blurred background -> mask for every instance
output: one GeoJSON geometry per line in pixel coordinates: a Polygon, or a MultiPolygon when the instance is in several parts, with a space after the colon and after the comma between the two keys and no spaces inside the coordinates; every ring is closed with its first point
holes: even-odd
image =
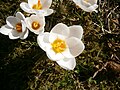
{"type": "MultiPolygon", "coordinates": [[[[85,45],[85,49],[82,54],[75,58],[77,63],[76,67],[73,71],[69,71],[65,70],[58,65],[54,62],[48,59],[45,52],[41,50],[37,43],[37,36],[30,31],[28,38],[24,40],[16,39],[18,40],[10,40],[8,36],[2,35],[0,32],[0,90],[120,90],[120,8],[119,3],[120,5],[120,0],[98,0],[98,13],[93,12],[91,13],[85,12],[81,9],[75,5],[75,3],[71,0],[53,0],[51,7],[55,12],[51,15],[46,17],[46,22],[45,31],[49,32],[57,23],[63,23],[69,26],[74,25],[81,25],[84,30],[84,35],[82,40],[85,45]]],[[[0,27],[6,24],[6,18],[9,16],[14,16],[17,11],[21,11],[23,14],[27,16],[27,13],[26,13],[20,9],[20,3],[28,0],[0,0],[0,27]]]]}

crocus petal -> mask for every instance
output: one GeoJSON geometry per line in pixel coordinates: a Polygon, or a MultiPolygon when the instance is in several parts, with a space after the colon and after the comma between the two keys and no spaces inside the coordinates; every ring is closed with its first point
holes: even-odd
{"type": "Polygon", "coordinates": [[[25,32],[27,26],[25,22],[26,21],[21,20],[22,26],[22,32],[25,32]]]}
{"type": "Polygon", "coordinates": [[[87,2],[84,0],[73,0],[76,4],[77,5],[82,9],[87,12],[93,12],[93,11],[97,12],[97,10],[94,10],[99,6],[94,6],[97,5],[97,0],[90,0],[87,2]]]}
{"type": "Polygon", "coordinates": [[[49,39],[50,33],[46,32],[44,33],[43,42],[45,43],[49,43],[49,39]]]}
{"type": "MultiPolygon", "coordinates": [[[[73,2],[81,8],[82,7],[89,7],[91,4],[90,3],[85,1],[86,0],[73,0],[73,2]]],[[[84,10],[84,9],[83,8],[83,10],[84,10]]]]}
{"type": "Polygon", "coordinates": [[[12,28],[7,25],[5,25],[0,28],[0,33],[5,34],[3,35],[8,35],[12,30],[12,28]]]}
{"type": "MultiPolygon", "coordinates": [[[[26,12],[29,13],[33,13],[31,8],[30,7],[26,2],[22,2],[20,5],[21,9],[26,12]]],[[[33,1],[35,0],[31,0],[33,1]]]]}
{"type": "Polygon", "coordinates": [[[20,39],[26,39],[27,38],[29,33],[28,29],[26,29],[25,32],[22,33],[20,37],[20,39]]]}
{"type": "Polygon", "coordinates": [[[65,58],[64,57],[61,53],[56,53],[51,49],[53,48],[47,47],[46,49],[46,53],[49,59],[50,59],[54,61],[60,60],[65,58]]]}
{"type": "Polygon", "coordinates": [[[81,40],[77,38],[73,37],[72,37],[68,39],[67,38],[66,42],[70,51],[71,54],[75,57],[82,53],[82,51],[83,51],[85,47],[81,40]]]}
{"type": "Polygon", "coordinates": [[[41,26],[40,28],[44,28],[45,24],[45,18],[46,17],[42,16],[37,15],[39,22],[41,26]]]}
{"type": "Polygon", "coordinates": [[[76,65],[76,61],[75,58],[65,58],[65,59],[57,61],[56,62],[63,68],[67,70],[73,70],[74,69],[76,65]]]}
{"type": "Polygon", "coordinates": [[[65,51],[63,52],[62,53],[65,58],[74,58],[74,57],[71,53],[68,47],[67,47],[65,51]]]}
{"type": "Polygon", "coordinates": [[[45,11],[44,16],[48,16],[52,14],[53,13],[53,9],[48,9],[46,10],[45,11]]]}
{"type": "Polygon", "coordinates": [[[44,16],[35,15],[31,15],[31,16],[25,19],[26,24],[27,22],[27,27],[28,27],[30,31],[36,34],[39,34],[44,32],[45,20],[44,16]],[[35,31],[32,27],[32,23],[34,22],[38,22],[40,25],[40,27],[36,30],[35,31]]]}
{"type": "Polygon", "coordinates": [[[93,4],[97,4],[97,1],[99,0],[89,0],[89,1],[93,6],[93,4]]]}
{"type": "Polygon", "coordinates": [[[82,5],[86,7],[88,7],[92,5],[88,0],[88,2],[84,0],[81,0],[80,2],[80,6],[82,6],[82,5]]]}
{"type": "Polygon", "coordinates": [[[42,16],[40,15],[45,16],[47,12],[45,11],[47,10],[44,10],[40,9],[42,10],[37,10],[33,9],[32,12],[36,13],[34,14],[40,14],[38,15],[42,16]]]}
{"type": "Polygon", "coordinates": [[[43,10],[32,10],[33,13],[45,16],[48,16],[52,14],[53,13],[53,9],[47,9],[43,10]]]}
{"type": "Polygon", "coordinates": [[[83,28],[82,27],[77,25],[74,25],[69,27],[70,31],[69,37],[75,37],[81,39],[83,34],[83,28]]]}
{"type": "Polygon", "coordinates": [[[28,3],[31,9],[33,6],[33,5],[38,3],[38,0],[28,0],[28,3]]]}
{"type": "Polygon", "coordinates": [[[41,49],[44,49],[42,50],[46,51],[46,48],[49,42],[49,33],[46,32],[42,34],[39,34],[37,38],[37,42],[41,49]]]}
{"type": "Polygon", "coordinates": [[[29,31],[28,30],[26,27],[26,25],[24,21],[20,21],[22,22],[22,31],[20,37],[20,39],[26,39],[28,36],[29,31]]]}
{"type": "Polygon", "coordinates": [[[51,31],[50,33],[53,33],[62,35],[66,37],[70,36],[69,35],[69,28],[67,27],[68,26],[62,23],[58,23],[60,24],[55,25],[51,31]]]}
{"type": "Polygon", "coordinates": [[[24,20],[25,19],[24,15],[20,12],[17,12],[16,15],[16,17],[20,19],[20,20],[24,20]]]}
{"type": "Polygon", "coordinates": [[[86,7],[82,5],[81,6],[80,8],[87,12],[91,12],[95,11],[95,8],[93,6],[87,7],[86,7]]]}
{"type": "Polygon", "coordinates": [[[62,35],[58,34],[50,33],[49,40],[50,43],[52,43],[57,39],[65,40],[65,37],[62,35]]]}
{"type": "Polygon", "coordinates": [[[9,38],[12,39],[18,39],[19,37],[19,36],[13,29],[9,34],[9,38]]]}
{"type": "Polygon", "coordinates": [[[13,28],[17,25],[16,24],[21,22],[20,19],[17,18],[12,16],[8,16],[10,17],[7,17],[6,22],[9,27],[13,28]]]}
{"type": "Polygon", "coordinates": [[[80,0],[73,0],[73,1],[75,4],[79,4],[80,0]]]}
{"type": "Polygon", "coordinates": [[[42,8],[44,9],[48,9],[51,5],[52,4],[52,0],[41,0],[42,8]]]}
{"type": "Polygon", "coordinates": [[[87,12],[92,12],[88,10],[88,6],[82,5],[81,2],[78,6],[82,9],[87,12]]]}
{"type": "Polygon", "coordinates": [[[97,13],[99,11],[95,10],[99,7],[97,6],[99,5],[95,4],[94,5],[89,7],[88,9],[90,12],[95,11],[97,13]]]}
{"type": "Polygon", "coordinates": [[[42,28],[42,29],[34,31],[34,33],[38,35],[42,33],[44,33],[44,28],[42,28]]]}

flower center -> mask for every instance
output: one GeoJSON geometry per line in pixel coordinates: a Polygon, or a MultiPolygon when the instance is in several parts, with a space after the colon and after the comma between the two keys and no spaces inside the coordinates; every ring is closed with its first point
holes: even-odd
{"type": "Polygon", "coordinates": [[[35,21],[33,22],[32,23],[32,28],[35,30],[37,30],[40,26],[39,22],[35,21]]]}
{"type": "Polygon", "coordinates": [[[55,53],[60,53],[64,51],[65,51],[66,47],[66,42],[65,41],[58,38],[51,44],[52,46],[52,48],[55,53]]]}
{"type": "Polygon", "coordinates": [[[21,23],[17,23],[16,25],[16,29],[18,32],[22,32],[22,24],[21,23]]]}
{"type": "Polygon", "coordinates": [[[40,1],[41,0],[38,0],[38,3],[33,5],[32,8],[37,10],[41,10],[42,9],[42,5],[40,1]]]}

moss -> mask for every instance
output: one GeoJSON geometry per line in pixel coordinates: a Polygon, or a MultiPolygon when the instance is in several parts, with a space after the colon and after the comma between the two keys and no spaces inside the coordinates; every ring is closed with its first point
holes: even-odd
{"type": "MultiPolygon", "coordinates": [[[[120,60],[119,62],[120,51],[119,42],[120,38],[119,17],[120,12],[119,8],[115,8],[119,5],[118,2],[112,0],[112,1],[101,2],[99,5],[99,11],[98,13],[92,12],[94,13],[89,13],[85,12],[76,6],[72,1],[73,0],[66,1],[68,0],[53,0],[53,3],[51,7],[56,11],[51,15],[47,17],[46,18],[46,24],[45,29],[46,31],[50,31],[53,26],[60,22],[67,24],[68,26],[75,25],[79,25],[83,26],[84,30],[84,36],[82,40],[84,43],[86,47],[83,53],[77,57],[76,56],[77,64],[75,70],[71,71],[67,71],[63,69],[54,62],[49,60],[46,55],[44,51],[41,50],[36,42],[36,40],[37,36],[32,33],[30,33],[28,38],[25,40],[11,40],[6,36],[0,34],[0,89],[3,90],[86,90],[119,90],[120,88],[120,74],[113,68],[108,67],[110,68],[103,69],[97,73],[97,75],[93,78],[92,78],[95,72],[105,65],[106,63],[110,61],[115,63],[119,66],[120,60]]],[[[0,1],[0,22],[1,20],[0,25],[1,26],[5,24],[6,17],[13,15],[18,11],[24,12],[20,9],[19,3],[26,0],[19,1],[21,0],[6,0],[4,1],[0,1]]],[[[108,65],[114,65],[109,63],[108,65]]]]}

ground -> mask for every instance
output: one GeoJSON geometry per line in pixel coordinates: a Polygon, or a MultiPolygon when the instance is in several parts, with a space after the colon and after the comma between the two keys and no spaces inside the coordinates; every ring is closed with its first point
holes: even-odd
{"type": "MultiPolygon", "coordinates": [[[[91,13],[85,12],[77,6],[73,2],[72,0],[53,0],[51,8],[54,9],[54,13],[51,15],[46,17],[46,22],[45,31],[50,31],[52,27],[53,27],[58,23],[63,23],[69,26],[74,25],[81,25],[84,30],[84,35],[82,40],[85,45],[85,49],[82,54],[75,58],[77,63],[75,70],[69,71],[65,70],[59,66],[54,62],[48,59],[44,51],[40,49],[36,41],[37,35],[30,32],[28,38],[24,40],[16,39],[18,40],[10,40],[7,36],[0,34],[0,90],[120,90],[120,33],[120,5],[119,7],[120,1],[118,0],[98,0],[98,13],[93,12],[91,13]]],[[[20,11],[26,15],[26,13],[21,10],[19,5],[23,0],[3,0],[5,1],[0,0],[0,27],[6,23],[6,17],[14,15],[18,11],[20,11]]]]}

